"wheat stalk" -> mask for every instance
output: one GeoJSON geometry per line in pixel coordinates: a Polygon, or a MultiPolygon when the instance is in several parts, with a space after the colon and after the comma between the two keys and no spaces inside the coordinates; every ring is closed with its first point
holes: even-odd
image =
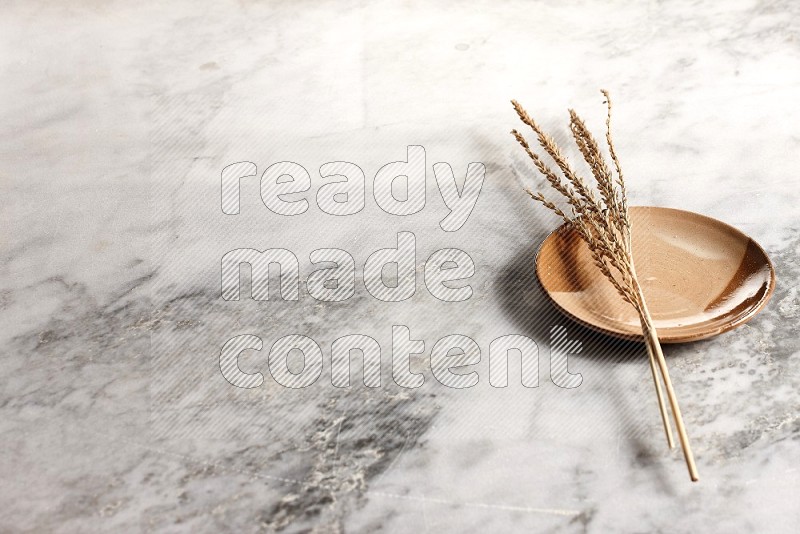
{"type": "Polygon", "coordinates": [[[547,180],[552,188],[563,196],[569,207],[566,212],[558,207],[541,193],[526,190],[530,196],[560,217],[581,236],[586,243],[595,264],[625,301],[633,307],[639,316],[662,421],[669,447],[673,449],[674,443],[661,384],[663,382],[691,479],[698,480],[698,474],[680,410],[655,328],[636,274],[631,244],[631,226],[624,180],[620,164],[611,137],[611,116],[612,104],[608,91],[602,90],[607,105],[606,132],[605,136],[614,169],[610,169],[598,144],[583,121],[574,110],[569,110],[571,133],[596,182],[596,191],[572,168],[552,137],[545,133],[516,100],[511,101],[521,121],[532,129],[540,146],[560,170],[563,179],[532,148],[520,132],[515,129],[511,132],[538,170],[547,180]]]}

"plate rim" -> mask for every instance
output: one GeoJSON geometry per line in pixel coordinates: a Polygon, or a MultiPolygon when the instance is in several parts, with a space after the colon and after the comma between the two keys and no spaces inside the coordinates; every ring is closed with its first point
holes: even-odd
{"type": "MultiPolygon", "coordinates": [[[[757,241],[737,228],[725,222],[701,213],[669,207],[655,206],[638,206],[629,206],[629,209],[640,209],[668,211],[689,214],[710,220],[716,223],[749,241],[759,250],[765,259],[770,273],[770,280],[765,294],[758,302],[745,313],[726,323],[711,330],[690,335],[658,336],[660,342],[664,344],[674,344],[692,342],[712,338],[736,328],[748,322],[764,308],[771,298],[776,285],[776,276],[774,264],[764,249],[757,241]]],[[[545,287],[540,274],[540,259],[543,246],[552,236],[568,228],[568,223],[564,222],[550,232],[538,245],[534,259],[536,279],[540,288],[550,302],[559,312],[581,325],[593,331],[619,339],[643,342],[643,335],[631,334],[611,330],[579,318],[559,304],[545,287]]]]}

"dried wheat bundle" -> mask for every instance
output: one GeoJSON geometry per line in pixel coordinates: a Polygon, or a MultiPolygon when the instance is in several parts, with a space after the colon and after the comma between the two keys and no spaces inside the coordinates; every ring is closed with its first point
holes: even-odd
{"type": "Polygon", "coordinates": [[[551,158],[563,175],[559,176],[530,146],[524,137],[516,129],[511,132],[539,171],[547,180],[552,188],[563,196],[569,207],[566,212],[558,207],[541,193],[527,190],[529,195],[559,216],[578,233],[587,244],[595,264],[616,289],[622,298],[634,308],[639,316],[647,349],[662,421],[670,448],[675,447],[661,385],[663,381],[691,479],[698,480],[698,475],[681,414],[655,328],[636,274],[631,245],[631,228],[624,179],[612,140],[610,126],[612,105],[608,91],[602,90],[607,105],[606,140],[616,176],[607,163],[597,142],[579,116],[570,108],[570,131],[596,182],[596,189],[591,187],[570,165],[552,137],[546,134],[515,99],[511,101],[520,119],[534,131],[540,146],[551,158]]]}

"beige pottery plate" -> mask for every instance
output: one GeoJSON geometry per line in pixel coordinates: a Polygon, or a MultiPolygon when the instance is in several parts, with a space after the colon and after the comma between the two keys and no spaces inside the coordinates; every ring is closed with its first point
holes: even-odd
{"type": "MultiPolygon", "coordinates": [[[[693,341],[714,336],[743,324],[763,308],[772,294],[775,284],[774,269],[764,250],[744,233],[722,222],[696,213],[661,207],[631,207],[632,245],[636,270],[660,340],[665,343],[693,341]]],[[[570,226],[563,225],[544,240],[536,257],[536,272],[543,289],[561,311],[584,325],[611,335],[630,339],[641,338],[641,329],[637,314],[621,297],[593,263],[587,245],[570,226]]]]}

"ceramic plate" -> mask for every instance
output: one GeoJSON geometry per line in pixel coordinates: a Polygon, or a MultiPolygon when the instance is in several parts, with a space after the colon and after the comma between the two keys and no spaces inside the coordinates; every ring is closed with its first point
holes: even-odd
{"type": "MultiPolygon", "coordinates": [[[[660,207],[631,207],[632,241],[636,270],[660,339],[664,343],[692,341],[711,337],[745,323],[764,307],[774,289],[775,281],[774,269],[764,250],[745,234],[722,222],[696,213],[660,207]]],[[[558,308],[582,324],[611,335],[630,339],[641,338],[641,328],[635,311],[621,297],[593,263],[587,246],[574,230],[564,224],[547,237],[540,247],[536,260],[536,273],[543,288],[558,308]]]]}

